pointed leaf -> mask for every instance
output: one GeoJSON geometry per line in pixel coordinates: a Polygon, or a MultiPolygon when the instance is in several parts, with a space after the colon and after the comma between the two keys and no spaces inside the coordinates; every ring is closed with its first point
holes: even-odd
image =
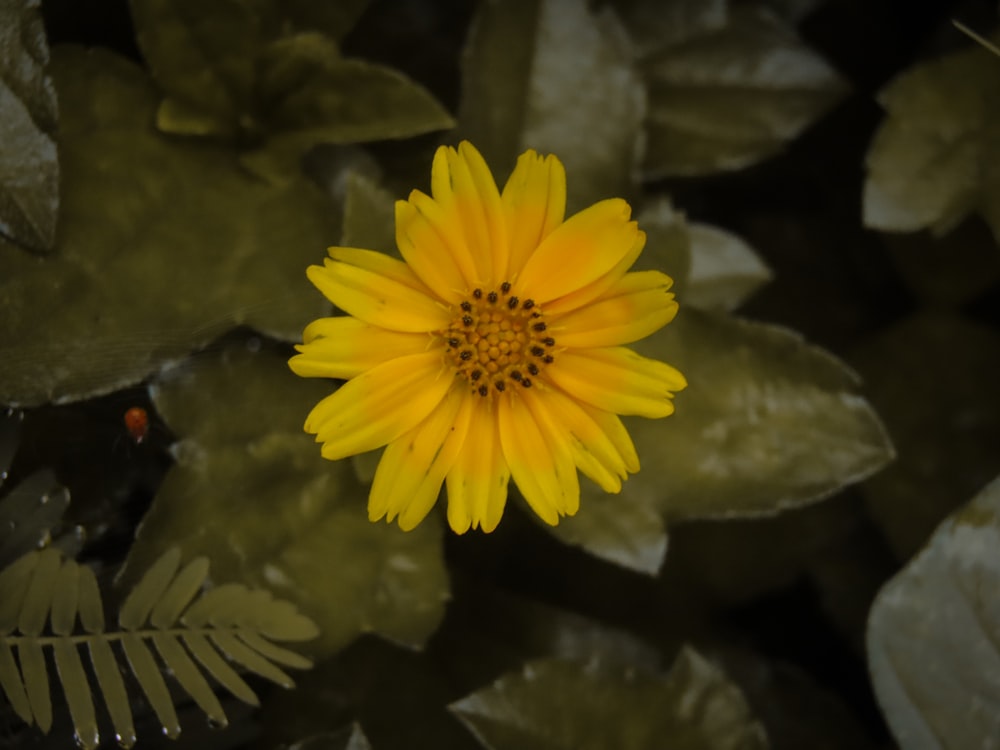
{"type": "Polygon", "coordinates": [[[593,14],[584,0],[491,0],[483,3],[468,35],[463,62],[463,92],[459,123],[461,134],[474,142],[503,182],[505,170],[512,169],[517,156],[527,148],[558,154],[568,172],[568,206],[571,213],[601,199],[632,193],[640,154],[640,126],[647,110],[644,93],[621,22],[609,8],[593,14]]]}
{"type": "Polygon", "coordinates": [[[947,232],[972,211],[979,211],[991,226],[994,236],[1000,239],[1000,181],[995,167],[1000,156],[997,146],[1000,127],[995,100],[987,93],[1000,87],[1000,66],[995,55],[972,42],[967,50],[911,67],[881,91],[878,98],[888,115],[876,134],[866,158],[868,173],[864,191],[864,221],[868,227],[894,231],[913,231],[928,227],[938,233],[947,232]]]}
{"type": "Polygon", "coordinates": [[[216,726],[223,727],[228,726],[228,720],[221,705],[210,686],[178,640],[177,636],[157,633],[152,636],[152,640],[163,661],[180,684],[216,726]]]}
{"type": "Polygon", "coordinates": [[[52,596],[51,611],[51,628],[53,633],[57,635],[71,635],[75,625],[78,606],[79,592],[80,567],[74,560],[63,560],[62,566],[58,572],[52,596]]]}
{"type": "Polygon", "coordinates": [[[181,730],[169,691],[161,675],[156,661],[141,637],[132,633],[123,633],[121,640],[124,651],[132,670],[163,728],[164,733],[172,739],[178,737],[181,730]]]}
{"type": "Polygon", "coordinates": [[[106,706],[120,744],[124,747],[130,747],[135,743],[136,737],[129,700],[118,664],[110,644],[107,640],[99,637],[88,640],[90,659],[106,706]]]}
{"type": "Polygon", "coordinates": [[[694,27],[684,36],[656,49],[642,60],[641,66],[649,93],[648,142],[644,171],[647,178],[706,174],[745,167],[774,154],[846,95],[846,83],[785,24],[761,8],[741,7],[730,10],[725,26],[694,27]]]}
{"type": "Polygon", "coordinates": [[[59,483],[51,469],[43,469],[33,473],[17,485],[0,502],[0,565],[4,565],[44,545],[50,537],[50,532],[61,521],[70,502],[70,492],[59,483]]]}
{"type": "Polygon", "coordinates": [[[154,606],[150,618],[150,622],[153,627],[162,629],[175,625],[180,615],[203,586],[209,572],[209,559],[205,557],[199,557],[190,561],[176,576],[154,606]]]}
{"type": "Polygon", "coordinates": [[[75,644],[68,639],[58,639],[53,645],[54,658],[72,719],[78,744],[86,750],[96,748],[99,742],[99,736],[93,699],[84,668],[75,644]]]}
{"type": "Polygon", "coordinates": [[[675,321],[664,329],[634,346],[640,353],[675,365],[687,378],[690,386],[676,396],[676,413],[665,420],[625,419],[644,468],[623,484],[622,495],[628,493],[661,510],[670,519],[750,516],[770,513],[821,499],[847,484],[861,480],[886,464],[894,453],[878,417],[858,391],[857,375],[836,358],[784,329],[683,308],[675,321]]]}
{"type": "Polygon", "coordinates": [[[260,705],[256,695],[246,682],[234,671],[218,653],[209,642],[207,638],[199,633],[184,633],[181,638],[194,656],[217,681],[231,693],[244,702],[254,706],[260,705]]]}
{"type": "Polygon", "coordinates": [[[938,526],[926,547],[879,592],[871,611],[866,638],[869,666],[878,701],[897,740],[904,750],[985,747],[1000,734],[1000,607],[996,593],[1000,587],[1000,479],[996,479],[967,505],[938,526]]]}
{"type": "Polygon", "coordinates": [[[248,646],[270,661],[275,662],[298,669],[309,669],[313,662],[297,653],[281,647],[274,644],[250,630],[241,629],[237,631],[238,637],[248,646]]]}
{"type": "Polygon", "coordinates": [[[79,605],[79,614],[81,623],[85,631],[89,633],[100,633],[104,631],[104,614],[101,594],[94,571],[86,566],[80,566],[78,583],[79,605]]]}
{"type": "Polygon", "coordinates": [[[38,553],[38,560],[22,603],[18,619],[18,630],[25,635],[36,636],[41,634],[51,607],[52,597],[61,563],[61,553],[54,549],[48,548],[38,553]]]}
{"type": "Polygon", "coordinates": [[[0,684],[7,699],[19,717],[25,722],[29,724],[33,723],[33,716],[31,707],[22,681],[21,674],[10,647],[5,639],[0,639],[0,684]]]}
{"type": "Polygon", "coordinates": [[[17,625],[25,595],[32,577],[40,559],[40,553],[32,552],[23,556],[13,563],[0,570],[0,635],[8,635],[17,625]]]}
{"type": "Polygon", "coordinates": [[[229,632],[212,632],[209,637],[228,658],[250,671],[286,688],[294,687],[294,682],[291,677],[275,666],[256,652],[251,649],[229,632]]]}
{"type": "Polygon", "coordinates": [[[151,565],[123,603],[119,613],[119,625],[126,630],[137,630],[145,624],[150,613],[163,596],[177,572],[181,558],[181,551],[177,548],[170,548],[151,565]]]}
{"type": "Polygon", "coordinates": [[[54,89],[44,70],[48,60],[48,47],[39,7],[41,0],[14,0],[0,4],[0,112],[4,113],[0,121],[0,232],[32,250],[52,250],[54,243],[59,200],[59,161],[53,137],[57,119],[57,103],[54,89]]]}
{"type": "Polygon", "coordinates": [[[559,750],[563,748],[617,748],[621,750],[644,750],[651,747],[682,747],[700,750],[754,750],[768,747],[764,730],[752,717],[740,690],[727,680],[724,674],[689,648],[682,651],[666,679],[639,672],[630,674],[596,663],[586,664],[548,660],[529,662],[519,674],[507,674],[491,686],[458,701],[450,707],[490,750],[559,750]]]}
{"type": "Polygon", "coordinates": [[[771,280],[772,274],[769,268],[747,243],[738,236],[714,226],[693,223],[688,225],[691,242],[691,267],[686,292],[681,301],[701,309],[730,311],[738,307],[759,288],[771,280]]]}
{"type": "Polygon", "coordinates": [[[26,691],[34,721],[43,733],[47,733],[51,727],[52,721],[52,707],[48,674],[44,653],[41,645],[35,638],[24,638],[18,642],[18,657],[26,691]]]}

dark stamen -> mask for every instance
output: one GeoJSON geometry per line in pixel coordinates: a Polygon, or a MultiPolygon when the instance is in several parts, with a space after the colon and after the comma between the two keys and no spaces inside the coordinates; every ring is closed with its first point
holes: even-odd
{"type": "Polygon", "coordinates": [[[458,338],[453,337],[448,339],[448,345],[452,348],[456,348],[458,347],[460,343],[458,338]]]}
{"type": "Polygon", "coordinates": [[[498,299],[498,294],[494,291],[490,291],[487,297],[489,304],[495,304],[498,299]]]}
{"type": "Polygon", "coordinates": [[[514,370],[509,373],[512,380],[518,381],[522,381],[522,375],[518,370],[514,370]]]}
{"type": "Polygon", "coordinates": [[[520,299],[516,296],[512,296],[508,301],[508,305],[509,309],[514,310],[517,306],[520,299]]]}
{"type": "Polygon", "coordinates": [[[496,381],[494,384],[496,388],[499,392],[503,392],[505,389],[505,383],[502,381],[496,381]]]}
{"type": "Polygon", "coordinates": [[[537,318],[541,317],[541,313],[537,312],[533,312],[531,315],[532,318],[537,318]]]}
{"type": "Polygon", "coordinates": [[[472,308],[471,302],[470,304],[467,300],[462,302],[460,306],[462,310],[466,312],[470,312],[472,308]]]}
{"type": "Polygon", "coordinates": [[[464,350],[459,354],[461,361],[468,361],[472,356],[472,352],[468,350],[464,350]]]}
{"type": "Polygon", "coordinates": [[[470,372],[470,377],[472,381],[476,381],[482,376],[482,370],[477,369],[470,372]]]}
{"type": "Polygon", "coordinates": [[[532,383],[532,381],[528,378],[524,378],[521,382],[522,386],[526,388],[527,388],[531,387],[532,383]]]}
{"type": "Polygon", "coordinates": [[[555,342],[554,338],[550,337],[547,337],[541,341],[547,346],[554,346],[555,342]]]}
{"type": "Polygon", "coordinates": [[[541,332],[546,330],[546,323],[542,322],[538,322],[532,326],[535,331],[541,332]]]}
{"type": "Polygon", "coordinates": [[[506,281],[501,284],[501,292],[506,295],[510,290],[511,286],[512,285],[508,282],[506,281]]]}
{"type": "Polygon", "coordinates": [[[540,357],[545,354],[543,347],[536,346],[531,348],[531,353],[536,356],[540,357]]]}
{"type": "Polygon", "coordinates": [[[525,300],[522,306],[524,310],[530,310],[533,306],[534,308],[535,303],[532,299],[528,299],[526,300],[525,300]]]}
{"type": "Polygon", "coordinates": [[[473,297],[477,299],[481,299],[483,294],[481,289],[478,288],[473,291],[473,297]]]}
{"type": "Polygon", "coordinates": [[[478,387],[478,392],[480,396],[485,397],[488,395],[488,388],[486,385],[482,385],[478,387]]]}
{"type": "Polygon", "coordinates": [[[473,325],[473,318],[469,315],[465,315],[462,317],[462,321],[465,326],[469,326],[473,325]]]}
{"type": "Polygon", "coordinates": [[[535,363],[529,363],[527,367],[528,370],[531,375],[538,375],[539,369],[535,363]]]}
{"type": "Polygon", "coordinates": [[[551,355],[547,355],[543,357],[543,361],[547,364],[551,363],[555,360],[554,359],[551,355]]]}

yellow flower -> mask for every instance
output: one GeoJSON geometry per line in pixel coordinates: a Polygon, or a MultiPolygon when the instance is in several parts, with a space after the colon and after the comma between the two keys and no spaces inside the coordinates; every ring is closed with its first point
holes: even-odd
{"type": "Polygon", "coordinates": [[[290,366],[299,376],[347,379],[346,383],[314,407],[304,427],[322,443],[322,456],[334,460],[385,446],[368,499],[370,520],[397,518],[402,529],[412,529],[426,516],[446,481],[449,525],[459,534],[474,526],[492,532],[501,518],[511,477],[533,510],[549,525],[577,512],[579,501],[578,469],[608,492],[618,492],[628,473],[640,469],[634,445],[617,414],[664,417],[673,412],[672,393],[687,385],[679,371],[621,346],[645,337],[670,321],[677,311],[669,277],[658,271],[628,272],[644,247],[645,235],[630,218],[630,206],[621,199],[604,200],[565,220],[566,174],[558,159],[525,152],[501,193],[481,155],[466,141],[457,148],[439,148],[432,164],[431,197],[417,190],[396,205],[396,240],[405,263],[371,250],[333,247],[324,266],[310,266],[307,277],[347,316],[319,319],[308,326],[290,366]]]}

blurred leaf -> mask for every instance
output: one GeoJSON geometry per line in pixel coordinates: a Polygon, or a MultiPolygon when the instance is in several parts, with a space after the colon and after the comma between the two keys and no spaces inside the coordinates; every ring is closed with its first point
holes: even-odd
{"type": "Polygon", "coordinates": [[[667,273],[675,282],[671,290],[682,302],[685,298],[692,266],[692,256],[691,235],[683,214],[675,209],[667,198],[660,196],[646,203],[635,218],[639,226],[647,235],[645,248],[631,270],[657,270],[667,273]]]}
{"type": "Polygon", "coordinates": [[[682,42],[696,30],[703,32],[721,28],[727,23],[729,0],[673,0],[666,2],[659,0],[614,0],[613,5],[625,24],[631,40],[640,56],[658,48],[682,42]]]}
{"type": "Polygon", "coordinates": [[[568,211],[574,212],[600,199],[632,194],[640,152],[639,129],[646,107],[640,80],[632,66],[624,29],[609,8],[593,15],[584,0],[488,0],[482,4],[468,36],[463,62],[463,92],[459,123],[461,134],[475,143],[502,182],[503,171],[513,168],[516,157],[527,148],[558,155],[568,173],[568,211]]]}
{"type": "Polygon", "coordinates": [[[1,0],[0,5],[0,112],[4,113],[0,119],[0,232],[32,250],[51,250],[55,242],[57,216],[59,208],[59,161],[53,137],[58,118],[57,103],[54,89],[44,70],[49,61],[49,50],[40,13],[40,0],[1,0]]]}
{"type": "Polygon", "coordinates": [[[299,157],[318,143],[351,143],[407,137],[454,126],[452,118],[423,87],[396,71],[372,63],[342,58],[334,39],[344,34],[366,4],[358,0],[342,3],[308,3],[301,0],[284,5],[273,0],[227,0],[207,4],[191,0],[131,0],[139,43],[165,96],[157,112],[157,127],[172,134],[221,136],[250,151],[244,155],[244,166],[267,180],[282,183],[299,173],[299,157]]]}
{"type": "Polygon", "coordinates": [[[342,246],[377,250],[401,259],[395,236],[395,201],[388,191],[380,187],[376,181],[362,174],[351,172],[347,178],[347,186],[344,204],[344,217],[341,241],[342,246]]]}
{"type": "Polygon", "coordinates": [[[847,86],[834,70],[798,38],[792,29],[763,9],[739,7],[730,11],[726,25],[693,26],[681,37],[679,29],[668,42],[642,59],[641,66],[648,90],[649,110],[647,121],[648,146],[644,169],[646,178],[707,174],[746,167],[778,152],[781,148],[844,97],[847,86]]]}
{"type": "Polygon", "coordinates": [[[70,491],[60,483],[52,471],[45,469],[32,474],[0,498],[0,568],[4,567],[23,555],[42,547],[51,537],[51,531],[61,520],[70,503],[70,491]]]}
{"type": "Polygon", "coordinates": [[[274,337],[295,338],[307,322],[330,309],[308,290],[303,271],[338,235],[335,213],[321,192],[301,179],[276,189],[249,178],[234,164],[231,152],[162,138],[149,126],[156,99],[148,80],[137,67],[107,52],[65,48],[54,54],[52,72],[61,97],[62,213],[58,255],[43,263],[0,242],[0,303],[6,313],[0,322],[0,403],[31,405],[53,400],[74,400],[108,392],[141,381],[166,360],[202,347],[233,325],[248,324],[274,337]]]}
{"type": "Polygon", "coordinates": [[[338,731],[315,735],[295,742],[288,746],[288,750],[371,750],[371,746],[359,725],[356,723],[338,731]]]}
{"type": "Polygon", "coordinates": [[[865,376],[872,399],[897,444],[899,459],[886,470],[864,484],[870,510],[899,559],[904,561],[920,548],[937,524],[956,508],[960,497],[968,497],[1000,471],[1000,393],[996,386],[996,374],[1000,369],[1000,338],[993,330],[945,313],[924,313],[899,322],[864,344],[852,358],[865,376]]]}
{"type": "Polygon", "coordinates": [[[287,353],[242,347],[225,350],[216,358],[166,373],[152,393],[158,411],[174,432],[184,437],[177,450],[177,464],[169,471],[140,529],[128,559],[128,571],[140,570],[165,549],[177,545],[188,556],[206,554],[220,577],[268,587],[297,605],[320,626],[321,636],[314,646],[318,655],[330,655],[362,633],[374,631],[406,645],[418,647],[438,625],[449,590],[441,552],[441,525],[435,516],[408,534],[391,525],[369,523],[365,509],[367,491],[356,481],[348,461],[328,462],[320,457],[317,445],[302,429],[302,421],[311,408],[330,391],[330,383],[296,378],[287,368],[287,353]]]}
{"type": "Polygon", "coordinates": [[[686,292],[680,301],[701,309],[729,311],[738,307],[758,289],[772,279],[771,271],[749,245],[739,237],[722,229],[708,225],[692,223],[688,225],[691,242],[691,268],[686,292]]]}
{"type": "Polygon", "coordinates": [[[763,729],[750,714],[742,694],[722,672],[689,648],[683,649],[669,674],[664,679],[639,671],[610,668],[595,660],[587,663],[541,660],[526,663],[520,674],[508,674],[490,686],[459,700],[450,707],[490,750],[557,750],[561,748],[639,750],[667,747],[689,750],[731,750],[769,747],[763,729]]]}
{"type": "Polygon", "coordinates": [[[878,701],[902,750],[990,747],[1000,734],[1000,596],[1000,480],[995,480],[962,509],[940,524],[925,548],[880,591],[871,612],[867,634],[868,661],[878,701]]]}
{"type": "Polygon", "coordinates": [[[676,398],[676,413],[665,420],[626,419],[644,468],[623,485],[622,495],[660,509],[669,519],[739,517],[768,514],[821,499],[848,484],[859,481],[884,466],[894,453],[881,424],[866,400],[857,394],[857,376],[830,354],[803,341],[800,336],[782,328],[706,313],[687,307],[666,328],[634,346],[641,353],[677,366],[690,383],[676,398]]]}
{"type": "Polygon", "coordinates": [[[992,228],[994,236],[1000,239],[1000,179],[995,166],[1000,158],[1000,111],[994,94],[1000,85],[1000,59],[977,44],[964,51],[914,66],[900,75],[879,93],[879,101],[889,114],[874,137],[867,156],[868,175],[864,190],[864,223],[871,228],[896,231],[912,231],[928,227],[937,233],[945,233],[971,212],[980,212],[992,228]]]}

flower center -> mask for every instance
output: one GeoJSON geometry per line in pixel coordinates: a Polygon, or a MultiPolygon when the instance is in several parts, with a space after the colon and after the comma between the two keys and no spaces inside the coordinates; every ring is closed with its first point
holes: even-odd
{"type": "Polygon", "coordinates": [[[548,331],[542,312],[531,298],[522,300],[511,294],[511,283],[503,282],[498,289],[487,291],[478,288],[457,307],[455,318],[447,330],[439,332],[446,342],[448,354],[456,371],[468,381],[473,391],[483,397],[515,387],[530,388],[534,379],[545,366],[553,361],[554,340],[548,331]]]}

